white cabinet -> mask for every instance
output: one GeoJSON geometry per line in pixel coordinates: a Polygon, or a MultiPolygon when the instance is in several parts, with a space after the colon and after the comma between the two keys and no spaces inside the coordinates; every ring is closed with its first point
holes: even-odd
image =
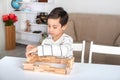
{"type": "MultiPolygon", "coordinates": [[[[21,2],[21,4],[25,4],[23,5],[28,7],[28,3],[30,5],[30,10],[27,10],[15,11],[14,12],[18,17],[18,22],[16,24],[16,43],[27,44],[25,45],[30,44],[39,45],[41,43],[42,39],[42,33],[47,32],[47,25],[45,24],[36,24],[36,17],[39,12],[40,14],[40,11],[34,7],[39,7],[37,6],[40,5],[41,7],[45,7],[44,6],[43,4],[38,4],[38,2],[36,6],[35,6],[36,2],[31,2],[27,3],[21,2]],[[27,27],[26,24],[26,20],[29,20],[30,22],[31,27],[30,25],[30,27],[31,31],[29,32],[27,32],[25,31],[27,27]],[[32,33],[35,31],[40,32],[41,30],[41,33],[32,33]],[[37,10],[31,10],[33,8],[33,7],[37,10]]],[[[29,8],[25,8],[28,9],[29,9],[29,8]]]]}
{"type": "Polygon", "coordinates": [[[41,43],[42,39],[42,33],[47,32],[47,25],[43,24],[38,24],[40,25],[35,24],[31,26],[31,32],[27,32],[24,30],[16,30],[16,41],[17,43],[26,44],[27,45],[28,44],[39,45],[41,43]],[[35,31],[43,31],[40,33],[32,33],[35,31]]]}

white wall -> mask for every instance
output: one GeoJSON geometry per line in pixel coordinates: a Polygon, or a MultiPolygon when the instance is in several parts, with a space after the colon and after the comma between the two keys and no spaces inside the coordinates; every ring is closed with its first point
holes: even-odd
{"type": "Polygon", "coordinates": [[[65,8],[68,12],[73,12],[88,13],[93,13],[108,14],[113,14],[120,15],[120,0],[55,0],[56,6],[61,6],[65,8]]]}
{"type": "MultiPolygon", "coordinates": [[[[4,30],[5,32],[4,28],[5,30],[2,19],[2,14],[6,11],[2,8],[3,6],[4,3],[5,5],[5,1],[1,0],[0,1],[0,50],[4,50],[5,48],[5,34],[4,30]]],[[[4,6],[4,8],[5,8],[5,7],[4,6]]]]}
{"type": "MultiPolygon", "coordinates": [[[[120,0],[54,0],[54,4],[55,2],[54,6],[53,4],[49,4],[45,6],[45,11],[50,12],[53,8],[57,6],[64,7],[67,12],[72,13],[70,12],[77,13],[75,12],[84,13],[92,13],[105,14],[109,14],[120,15],[120,0]]],[[[2,14],[5,13],[9,13],[9,12],[14,9],[12,9],[10,3],[11,5],[11,0],[0,0],[0,11],[2,14]]],[[[1,36],[0,41],[0,49],[3,49],[5,44],[4,41],[5,41],[4,36],[5,36],[4,32],[4,28],[3,26],[5,25],[1,25],[0,26],[0,38],[1,36]]],[[[0,20],[0,24],[2,24],[2,23],[1,19],[0,20]]],[[[1,18],[1,14],[0,13],[0,17],[1,18]]]]}
{"type": "Polygon", "coordinates": [[[5,28],[4,24],[2,20],[2,15],[4,14],[8,14],[12,9],[11,4],[11,0],[0,0],[0,25],[1,23],[0,28],[0,50],[5,50],[5,28]]]}
{"type": "MultiPolygon", "coordinates": [[[[120,0],[49,0],[55,3],[54,5],[52,4],[50,4],[46,5],[46,11],[49,12],[56,6],[60,6],[65,8],[68,12],[73,12],[88,13],[93,13],[108,14],[114,14],[119,15],[120,13],[120,0]]],[[[8,12],[12,9],[10,4],[11,0],[7,0],[6,2],[6,0],[2,0],[2,5],[4,1],[5,2],[7,3],[4,3],[8,5],[6,5],[7,7],[7,9],[4,9],[8,11],[8,12]]]]}

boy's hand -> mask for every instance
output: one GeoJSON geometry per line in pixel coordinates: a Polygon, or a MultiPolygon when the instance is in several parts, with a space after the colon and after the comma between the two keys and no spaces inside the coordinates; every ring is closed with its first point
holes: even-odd
{"type": "Polygon", "coordinates": [[[37,47],[33,45],[28,45],[26,48],[26,54],[25,52],[26,56],[26,57],[30,57],[31,56],[35,53],[37,52],[37,47]]]}

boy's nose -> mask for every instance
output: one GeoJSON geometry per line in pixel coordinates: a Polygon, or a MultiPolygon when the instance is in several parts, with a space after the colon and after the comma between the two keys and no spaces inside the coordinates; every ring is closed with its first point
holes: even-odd
{"type": "Polygon", "coordinates": [[[49,28],[48,31],[51,32],[54,30],[51,28],[49,28]]]}

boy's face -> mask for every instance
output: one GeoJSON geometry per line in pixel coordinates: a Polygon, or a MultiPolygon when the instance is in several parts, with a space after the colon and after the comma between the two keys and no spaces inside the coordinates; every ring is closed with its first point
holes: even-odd
{"type": "Polygon", "coordinates": [[[63,33],[63,32],[66,28],[66,25],[64,26],[61,25],[59,21],[60,19],[61,18],[55,19],[50,19],[52,18],[48,19],[48,31],[51,36],[52,36],[53,40],[56,40],[60,38],[63,33]]]}

